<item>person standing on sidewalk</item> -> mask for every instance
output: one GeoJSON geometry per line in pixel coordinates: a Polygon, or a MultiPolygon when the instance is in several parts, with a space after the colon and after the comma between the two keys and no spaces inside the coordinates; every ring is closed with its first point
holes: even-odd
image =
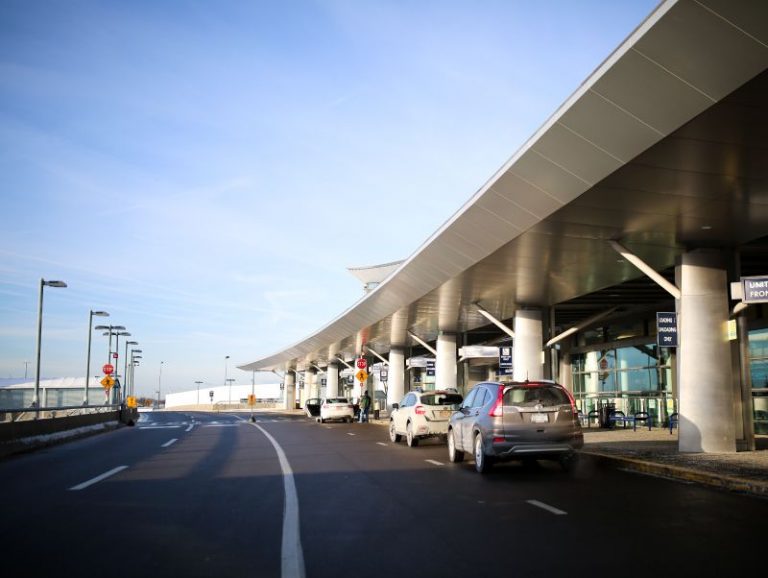
{"type": "Polygon", "coordinates": [[[368,422],[368,415],[371,403],[371,399],[367,391],[366,391],[360,400],[359,404],[360,406],[360,423],[368,422]]]}

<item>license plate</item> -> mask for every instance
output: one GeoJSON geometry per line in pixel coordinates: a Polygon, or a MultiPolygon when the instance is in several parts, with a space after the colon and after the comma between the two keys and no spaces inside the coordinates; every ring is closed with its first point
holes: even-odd
{"type": "Polygon", "coordinates": [[[440,417],[450,417],[453,412],[450,410],[442,410],[438,412],[438,413],[440,417]]]}
{"type": "Polygon", "coordinates": [[[537,413],[533,413],[535,414],[531,414],[531,422],[534,423],[548,423],[548,416],[547,414],[537,413]]]}

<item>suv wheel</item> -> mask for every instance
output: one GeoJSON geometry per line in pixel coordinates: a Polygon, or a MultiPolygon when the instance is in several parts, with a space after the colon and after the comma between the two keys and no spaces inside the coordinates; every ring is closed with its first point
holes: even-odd
{"type": "Polygon", "coordinates": [[[481,433],[477,433],[475,437],[474,449],[475,465],[476,472],[483,474],[488,472],[492,465],[492,461],[490,457],[485,454],[483,441],[481,433]]]}
{"type": "Polygon", "coordinates": [[[572,472],[576,466],[578,462],[578,454],[573,452],[566,454],[562,455],[558,460],[562,468],[566,472],[572,472]]]}
{"type": "Polygon", "coordinates": [[[463,461],[464,457],[464,452],[456,449],[454,435],[453,430],[450,430],[447,436],[449,459],[450,463],[458,463],[463,461]]]}
{"type": "Polygon", "coordinates": [[[401,435],[397,433],[396,432],[394,420],[390,420],[389,430],[389,434],[390,440],[394,443],[398,443],[401,439],[401,435]]]}
{"type": "Polygon", "coordinates": [[[407,443],[409,447],[414,447],[418,446],[419,439],[414,435],[412,425],[410,422],[407,424],[406,437],[407,443]]]}

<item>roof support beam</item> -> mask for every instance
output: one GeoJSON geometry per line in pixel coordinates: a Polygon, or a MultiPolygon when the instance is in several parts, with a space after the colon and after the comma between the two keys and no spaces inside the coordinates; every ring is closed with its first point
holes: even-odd
{"type": "Polygon", "coordinates": [[[607,240],[612,248],[624,258],[631,263],[647,276],[672,295],[677,300],[681,300],[681,293],[679,288],[675,285],[667,280],[650,266],[619,243],[613,240],[607,240]]]}
{"type": "Polygon", "coordinates": [[[354,369],[351,365],[344,360],[340,355],[337,355],[336,358],[339,361],[343,364],[349,369],[354,369]]]}
{"type": "Polygon", "coordinates": [[[473,303],[479,313],[485,317],[495,325],[511,337],[514,338],[515,336],[514,331],[491,314],[480,306],[479,303],[473,303]]]}
{"type": "Polygon", "coordinates": [[[376,357],[386,365],[389,365],[389,361],[381,355],[369,347],[365,345],[365,350],[370,353],[376,357]]]}
{"type": "Polygon", "coordinates": [[[325,373],[325,370],[320,367],[314,363],[310,361],[310,365],[318,370],[319,373],[325,373]]]}
{"type": "Polygon", "coordinates": [[[436,357],[437,355],[437,351],[427,343],[411,332],[409,330],[408,335],[425,348],[436,357]]]}
{"type": "Polygon", "coordinates": [[[550,347],[565,338],[577,332],[603,318],[608,316],[619,308],[615,306],[607,310],[599,313],[566,330],[549,340],[545,345],[545,347],[550,347]]]}

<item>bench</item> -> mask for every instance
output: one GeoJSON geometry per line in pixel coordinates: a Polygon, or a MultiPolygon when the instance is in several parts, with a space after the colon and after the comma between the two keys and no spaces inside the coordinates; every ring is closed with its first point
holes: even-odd
{"type": "Polygon", "coordinates": [[[600,421],[599,416],[599,412],[596,410],[592,410],[585,414],[579,410],[578,414],[578,418],[580,422],[583,426],[584,420],[586,420],[586,424],[588,428],[591,428],[591,421],[594,419],[599,426],[600,421]]]}
{"type": "Polygon", "coordinates": [[[669,427],[670,435],[672,435],[672,431],[674,427],[678,427],[679,417],[677,411],[669,416],[669,427]]]}
{"type": "Polygon", "coordinates": [[[651,415],[646,412],[636,412],[635,414],[628,416],[624,414],[624,412],[619,410],[611,414],[608,419],[610,424],[622,423],[624,428],[626,429],[628,423],[632,423],[633,431],[636,431],[638,421],[643,422],[648,426],[649,432],[652,428],[653,419],[651,415]]]}

